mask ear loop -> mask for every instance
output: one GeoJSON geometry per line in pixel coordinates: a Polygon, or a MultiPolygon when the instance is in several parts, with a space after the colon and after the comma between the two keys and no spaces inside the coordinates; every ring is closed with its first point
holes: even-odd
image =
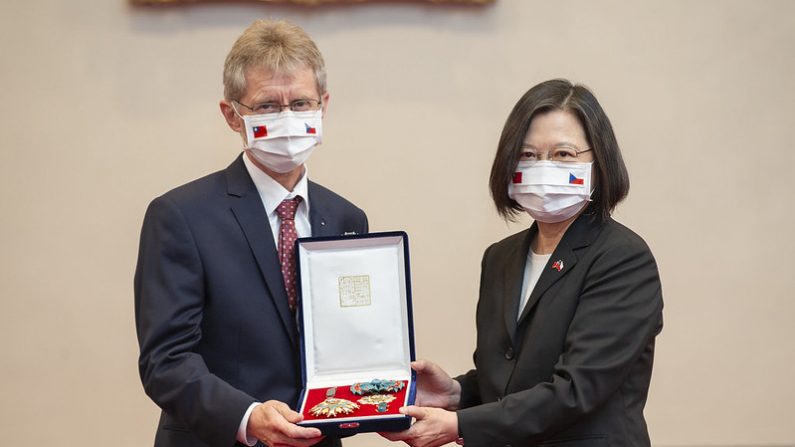
{"type": "Polygon", "coordinates": [[[240,119],[244,119],[242,115],[238,112],[237,107],[234,105],[238,102],[234,100],[233,100],[231,101],[230,102],[231,106],[234,112],[240,119]]]}
{"type": "MultiPolygon", "coordinates": [[[[243,121],[243,127],[245,132],[246,127],[245,120],[243,116],[239,113],[235,104],[238,101],[232,100],[230,103],[234,113],[243,121]]],[[[243,151],[246,152],[251,149],[248,141],[247,130],[246,134],[242,136],[243,142],[243,151]]]]}

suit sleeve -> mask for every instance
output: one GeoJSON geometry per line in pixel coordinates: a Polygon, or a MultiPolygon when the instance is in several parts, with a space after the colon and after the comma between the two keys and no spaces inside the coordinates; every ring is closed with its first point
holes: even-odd
{"type": "Polygon", "coordinates": [[[458,414],[460,431],[468,447],[534,443],[547,438],[592,411],[616,392],[642,354],[662,327],[662,296],[657,267],[652,255],[644,243],[628,242],[611,246],[592,266],[580,296],[580,300],[567,334],[564,349],[555,366],[550,380],[525,390],[507,395],[502,400],[459,410],[458,414]]]}
{"type": "Polygon", "coordinates": [[[140,347],[139,370],[145,391],[158,406],[210,445],[234,445],[239,423],[247,408],[255,399],[210,373],[200,354],[194,352],[201,337],[201,324],[204,305],[203,269],[197,248],[187,221],[173,201],[162,197],[151,202],[145,217],[141,236],[138,262],[135,277],[135,313],[137,334],[140,347]]]}
{"type": "Polygon", "coordinates": [[[361,229],[360,234],[365,234],[369,232],[369,222],[365,212],[361,210],[359,210],[361,214],[360,221],[360,227],[361,229]]]}

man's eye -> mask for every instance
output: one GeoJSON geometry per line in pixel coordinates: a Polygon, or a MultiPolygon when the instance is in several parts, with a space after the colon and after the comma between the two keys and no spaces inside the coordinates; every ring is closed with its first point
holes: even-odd
{"type": "Polygon", "coordinates": [[[256,111],[263,114],[269,113],[273,113],[279,110],[281,108],[275,103],[264,103],[257,106],[256,111]]]}

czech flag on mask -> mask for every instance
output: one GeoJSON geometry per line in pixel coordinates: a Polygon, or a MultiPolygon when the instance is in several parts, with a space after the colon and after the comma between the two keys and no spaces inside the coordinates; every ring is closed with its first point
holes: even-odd
{"type": "Polygon", "coordinates": [[[569,184],[576,185],[582,185],[584,184],[584,180],[582,177],[578,177],[573,174],[574,173],[569,173],[569,184]]]}

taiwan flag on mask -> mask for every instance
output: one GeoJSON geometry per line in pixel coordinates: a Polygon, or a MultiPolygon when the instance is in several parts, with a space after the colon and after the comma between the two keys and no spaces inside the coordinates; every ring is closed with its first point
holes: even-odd
{"type": "Polygon", "coordinates": [[[316,129],[315,127],[311,127],[309,124],[305,123],[306,131],[307,134],[316,134],[316,129]]]}
{"type": "Polygon", "coordinates": [[[267,127],[263,125],[258,125],[260,126],[254,126],[252,129],[254,138],[258,138],[267,137],[268,133],[267,131],[267,127]]]}

